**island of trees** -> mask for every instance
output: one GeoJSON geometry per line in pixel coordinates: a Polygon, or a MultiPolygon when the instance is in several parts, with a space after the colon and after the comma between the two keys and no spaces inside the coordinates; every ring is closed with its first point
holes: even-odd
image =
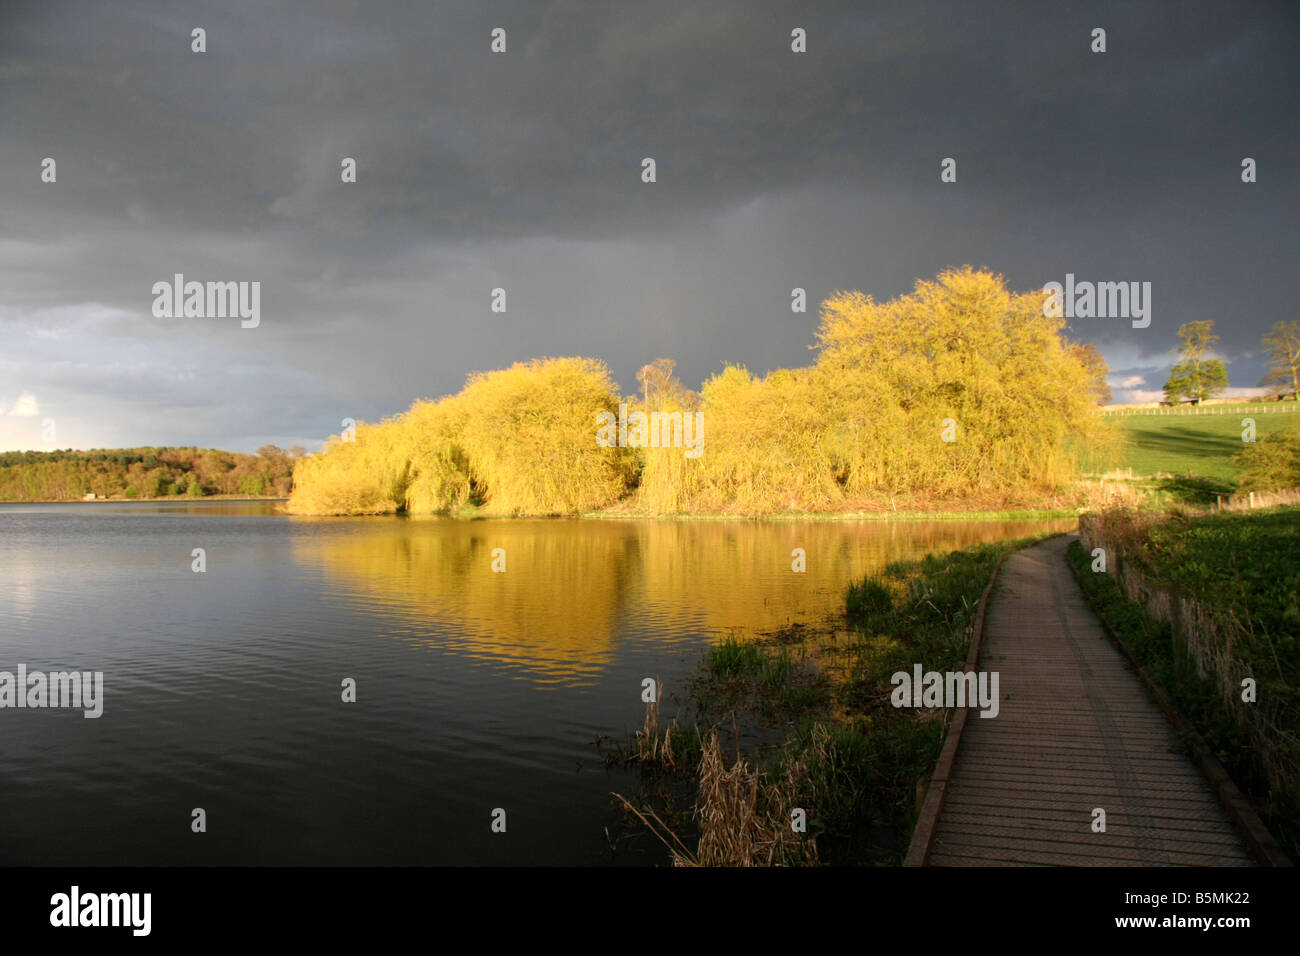
{"type": "MultiPolygon", "coordinates": [[[[837,293],[823,303],[810,366],[757,374],[728,364],[696,393],[677,380],[672,359],[657,359],[639,370],[636,394],[621,397],[604,362],[589,358],[543,358],[471,376],[458,394],[416,402],[405,412],[332,438],[318,455],[266,445],[253,455],[190,447],[0,452],[0,500],[147,499],[220,495],[291,497],[286,510],[299,514],[737,514],[1037,510],[1088,505],[1090,489],[1117,465],[1125,465],[1138,492],[1155,489],[1212,501],[1238,491],[1267,491],[1300,487],[1300,422],[1283,415],[1259,418],[1259,441],[1241,440],[1237,424],[1226,417],[1194,419],[1099,415],[1097,406],[1111,402],[1106,363],[1095,346],[1069,341],[1063,319],[1043,314],[1043,292],[1014,293],[989,270],[952,269],[885,303],[853,291],[837,293]]],[[[1165,385],[1166,404],[1210,400],[1228,384],[1224,363],[1213,356],[1213,322],[1200,321],[1179,328],[1178,359],[1165,385]]],[[[1300,321],[1278,322],[1263,339],[1276,398],[1296,399],[1300,391],[1300,321]]]]}
{"type": "Polygon", "coordinates": [[[301,514],[441,513],[470,508],[493,514],[572,514],[604,509],[656,514],[813,512],[969,506],[1039,505],[1071,484],[1081,459],[1106,448],[1109,429],[1095,410],[1108,396],[1105,365],[1095,348],[1067,340],[1063,319],[1044,315],[1042,292],[1010,292],[1001,276],[966,266],[917,283],[913,292],[882,303],[856,292],[838,293],[823,303],[813,365],[758,375],[728,364],[695,394],[672,376],[673,362],[663,359],[641,370],[639,394],[620,397],[603,362],[589,358],[542,358],[470,377],[462,392],[436,400],[417,400],[407,412],[331,439],[323,451],[297,463],[289,511],[301,514]],[[621,403],[634,412],[701,413],[703,450],[691,458],[685,448],[597,443],[599,414],[619,415],[621,403]]]}

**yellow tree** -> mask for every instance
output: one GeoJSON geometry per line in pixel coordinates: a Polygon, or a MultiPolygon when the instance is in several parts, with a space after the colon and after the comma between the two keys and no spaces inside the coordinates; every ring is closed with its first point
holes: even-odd
{"type": "Polygon", "coordinates": [[[1090,343],[1072,343],[1069,347],[1072,356],[1088,371],[1090,391],[1098,405],[1105,405],[1111,403],[1113,395],[1107,379],[1109,371],[1106,363],[1098,348],[1090,343]]]}
{"type": "Polygon", "coordinates": [[[1013,489],[1061,485],[1075,474],[1068,442],[1099,428],[1090,373],[1063,337],[1064,319],[1044,315],[1041,292],[1012,293],[1001,276],[968,267],[946,270],[933,281],[918,281],[913,292],[881,304],[858,292],[839,293],[824,302],[817,342],[825,410],[839,424],[838,455],[844,455],[848,490],[923,496],[962,494],[1000,486],[1013,489]]]}

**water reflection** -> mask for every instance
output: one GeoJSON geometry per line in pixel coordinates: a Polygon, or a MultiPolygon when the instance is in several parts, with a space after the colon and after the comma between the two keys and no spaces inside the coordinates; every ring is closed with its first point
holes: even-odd
{"type": "Polygon", "coordinates": [[[38,860],[49,865],[560,864],[662,864],[663,850],[650,839],[611,856],[603,828],[612,818],[610,791],[636,786],[627,771],[606,769],[591,741],[621,738],[642,721],[641,681],[647,674],[665,680],[672,713],[709,640],[731,629],[751,634],[840,608],[845,583],[894,559],[1068,525],[1072,522],[967,523],[630,521],[598,520],[486,521],[294,518],[276,513],[271,502],[206,501],[0,505],[0,634],[0,669],[77,667],[105,672],[105,715],[93,721],[63,711],[6,709],[0,716],[0,863],[38,860]],[[196,843],[186,816],[200,795],[218,825],[196,843]],[[483,809],[510,806],[511,839],[491,834],[483,809]],[[357,679],[358,703],[341,703],[340,681],[357,679]],[[194,547],[207,549],[206,573],[190,570],[194,547]],[[807,572],[791,572],[792,549],[806,551],[807,572]],[[505,549],[506,573],[491,572],[493,548],[505,549]]]}
{"type": "Polygon", "coordinates": [[[408,520],[380,519],[328,523],[316,534],[293,536],[294,563],[322,571],[328,588],[346,602],[394,621],[392,633],[409,641],[521,668],[540,684],[587,685],[612,663],[618,644],[636,634],[652,632],[659,646],[707,633],[758,633],[839,610],[846,584],[893,561],[988,541],[1074,527],[1074,521],[928,522],[830,521],[818,522],[542,520],[408,520]],[[806,571],[792,571],[793,553],[798,547],[806,553],[806,571]],[[504,550],[505,572],[492,571],[494,550],[504,550]]]}

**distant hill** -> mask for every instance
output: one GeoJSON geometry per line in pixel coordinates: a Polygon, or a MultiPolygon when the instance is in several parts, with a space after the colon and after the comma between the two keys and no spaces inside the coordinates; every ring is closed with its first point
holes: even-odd
{"type": "Polygon", "coordinates": [[[142,448],[8,452],[0,453],[0,501],[79,500],[92,493],[99,497],[134,499],[214,495],[287,496],[291,488],[294,462],[306,453],[300,447],[287,451],[273,445],[261,447],[256,455],[192,447],[146,447],[142,448]]]}

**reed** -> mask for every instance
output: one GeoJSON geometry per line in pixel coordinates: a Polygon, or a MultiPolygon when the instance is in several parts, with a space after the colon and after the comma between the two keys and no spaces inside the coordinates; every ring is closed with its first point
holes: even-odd
{"type": "MultiPolygon", "coordinates": [[[[847,589],[845,618],[790,627],[750,638],[730,633],[710,649],[691,693],[709,730],[699,752],[693,815],[699,839],[687,850],[685,833],[664,821],[676,819],[667,806],[622,804],[669,849],[674,865],[843,865],[900,862],[916,820],[918,784],[929,780],[938,756],[945,723],[945,711],[898,709],[890,702],[891,674],[922,659],[931,670],[957,669],[967,656],[969,633],[979,599],[1001,554],[1028,542],[1001,542],[889,565],[880,573],[847,589]],[[717,727],[723,721],[731,721],[738,748],[734,762],[724,760],[717,727]],[[774,755],[758,758],[775,725],[789,728],[774,755]],[[790,812],[805,810],[809,832],[795,833],[790,812]],[[739,749],[742,738],[754,744],[743,758],[739,749]]],[[[695,752],[677,760],[681,768],[694,766],[695,752]]],[[[647,712],[647,732],[657,726],[658,715],[647,712]]]]}
{"type": "MultiPolygon", "coordinates": [[[[675,771],[677,767],[672,745],[672,726],[666,727],[661,736],[660,729],[660,704],[657,695],[654,699],[647,702],[643,728],[635,734],[635,758],[642,763],[656,765],[670,772],[675,771]]],[[[656,680],[656,685],[662,693],[662,685],[656,680]]]]}
{"type": "Polygon", "coordinates": [[[728,767],[715,729],[704,746],[699,765],[699,788],[694,817],[699,829],[698,847],[692,852],[652,808],[637,808],[619,794],[613,795],[666,845],[675,866],[728,866],[732,867],[814,865],[819,863],[814,837],[795,831],[792,812],[799,807],[801,791],[805,793],[809,772],[803,760],[788,763],[777,772],[764,772],[739,757],[728,767]]]}

